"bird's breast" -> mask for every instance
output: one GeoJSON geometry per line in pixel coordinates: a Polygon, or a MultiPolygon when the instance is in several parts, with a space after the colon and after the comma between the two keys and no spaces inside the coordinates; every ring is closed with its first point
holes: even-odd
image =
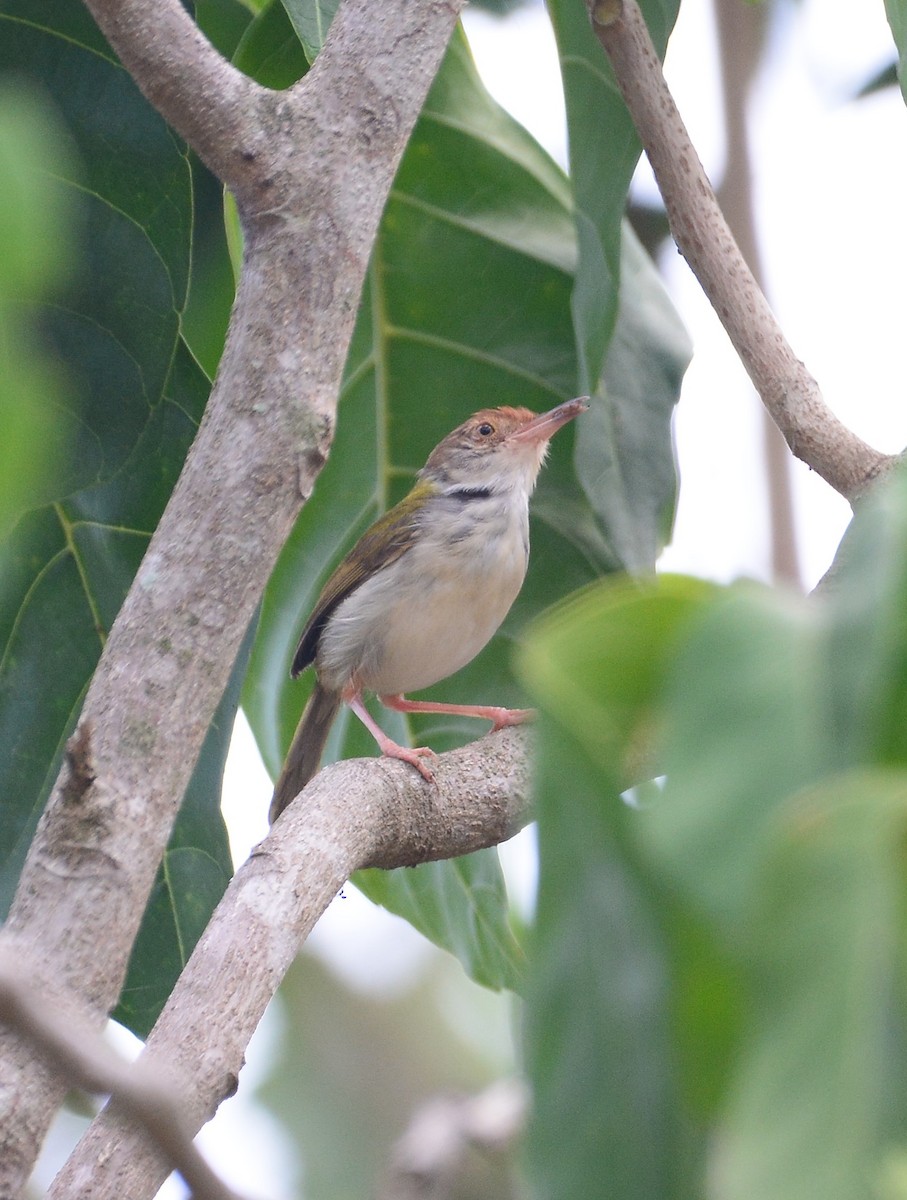
{"type": "Polygon", "coordinates": [[[388,694],[421,690],[449,676],[471,661],[492,637],[505,618],[522,585],[528,562],[528,511],[525,497],[518,503],[485,497],[465,503],[443,498],[427,516],[416,542],[402,557],[373,575],[340,604],[323,631],[317,659],[319,674],[328,685],[342,689],[352,680],[365,689],[388,694]]]}

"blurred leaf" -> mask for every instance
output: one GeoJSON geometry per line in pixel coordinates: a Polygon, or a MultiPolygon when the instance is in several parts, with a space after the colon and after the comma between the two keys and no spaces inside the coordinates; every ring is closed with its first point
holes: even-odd
{"type": "MultiPolygon", "coordinates": [[[[0,83],[0,380],[0,543],[24,511],[54,494],[55,478],[72,431],[64,373],[52,357],[37,328],[36,305],[53,297],[71,267],[77,224],[74,196],[58,185],[53,173],[58,162],[66,163],[67,173],[75,177],[76,169],[64,128],[43,94],[23,84],[5,80],[0,83]]],[[[0,575],[0,592],[7,581],[0,575]]]]}
{"type": "Polygon", "coordinates": [[[518,659],[519,670],[536,698],[560,725],[574,737],[618,791],[660,771],[650,760],[655,727],[656,705],[660,703],[666,673],[680,637],[703,608],[719,594],[713,585],[680,576],[661,576],[657,585],[641,584],[626,578],[604,580],[588,587],[555,607],[532,626],[518,659]],[[640,774],[640,767],[653,769],[640,774]]]}
{"type": "MultiPolygon", "coordinates": [[[[812,1196],[838,1200],[871,1195],[870,1182],[880,1176],[893,1122],[886,1110],[891,1101],[892,1020],[896,1011],[903,1039],[903,993],[898,957],[903,939],[904,836],[907,813],[907,774],[863,771],[829,779],[782,807],[772,822],[772,843],[761,874],[759,899],[745,941],[753,977],[751,1030],[737,1072],[737,1083],[727,1122],[727,1152],[719,1157],[718,1190],[730,1200],[798,1200],[812,1196]]],[[[903,1075],[897,1081],[901,1133],[906,1110],[903,1075]]],[[[899,1074],[904,1068],[903,1045],[897,1060],[899,1074]]]]}
{"type": "Polygon", "coordinates": [[[885,0],[885,8],[887,17],[898,52],[898,61],[897,72],[903,96],[907,99],[907,0],[885,0]]]}
{"type": "Polygon", "coordinates": [[[658,896],[628,851],[622,826],[627,813],[608,775],[580,741],[544,725],[538,777],[540,872],[536,929],[524,1022],[526,1063],[533,1089],[534,1105],[526,1146],[533,1195],[546,1200],[572,1200],[585,1195],[600,1200],[666,1200],[693,1195],[694,1163],[701,1152],[683,1112],[672,1040],[672,1005],[669,948],[662,932],[658,896]]]}
{"type": "Polygon", "coordinates": [[[696,899],[712,922],[733,932],[751,899],[755,878],[765,853],[772,811],[782,799],[833,768],[837,757],[831,725],[831,698],[821,651],[820,628],[805,601],[747,584],[718,594],[703,610],[674,656],[662,693],[660,768],[667,777],[661,802],[640,816],[639,835],[668,874],[696,899]]]}
{"type": "Polygon", "coordinates": [[[871,763],[904,765],[907,761],[907,543],[907,472],[901,464],[862,501],[837,553],[833,580],[822,596],[828,615],[829,702],[831,706],[835,744],[841,764],[871,763]]]}

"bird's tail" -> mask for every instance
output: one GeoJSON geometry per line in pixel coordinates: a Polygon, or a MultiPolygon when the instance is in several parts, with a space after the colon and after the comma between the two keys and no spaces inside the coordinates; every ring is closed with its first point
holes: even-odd
{"type": "Polygon", "coordinates": [[[287,806],[317,772],[330,728],[341,704],[340,693],[327,690],[316,680],[312,694],[304,710],[285,761],[281,774],[275,786],[269,812],[269,821],[271,825],[287,806]]]}

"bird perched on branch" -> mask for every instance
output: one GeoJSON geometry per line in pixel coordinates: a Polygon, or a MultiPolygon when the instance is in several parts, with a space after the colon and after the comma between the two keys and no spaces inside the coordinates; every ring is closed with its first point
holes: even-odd
{"type": "Polygon", "coordinates": [[[532,711],[406,700],[403,693],[426,688],[458,671],[478,654],[503,622],[525,579],[529,550],[528,502],[554,432],[589,407],[587,398],[575,398],[539,416],[522,407],[480,410],[437,444],[410,493],[369,528],[329,578],[303,631],[292,665],[293,679],[312,664],[317,674],[314,689],[302,716],[272,798],[269,817],[272,823],[317,771],[331,725],[342,703],[346,703],[374,736],[382,753],[412,764],[428,782],[434,778],[427,760],[435,755],[428,747],[409,748],[396,743],[377,725],[363,703],[363,692],[375,692],[384,706],[401,712],[444,713],[489,719],[497,729],[527,720],[532,711]]]}

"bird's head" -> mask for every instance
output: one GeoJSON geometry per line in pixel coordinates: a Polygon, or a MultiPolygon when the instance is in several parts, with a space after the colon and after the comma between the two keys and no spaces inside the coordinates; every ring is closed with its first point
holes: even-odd
{"type": "Polygon", "coordinates": [[[445,491],[468,489],[502,492],[517,489],[531,493],[546,455],[550,439],[558,429],[588,408],[588,398],[582,397],[570,400],[543,414],[536,414],[525,408],[504,407],[482,410],[474,414],[442,440],[434,450],[419,475],[445,491]]]}

